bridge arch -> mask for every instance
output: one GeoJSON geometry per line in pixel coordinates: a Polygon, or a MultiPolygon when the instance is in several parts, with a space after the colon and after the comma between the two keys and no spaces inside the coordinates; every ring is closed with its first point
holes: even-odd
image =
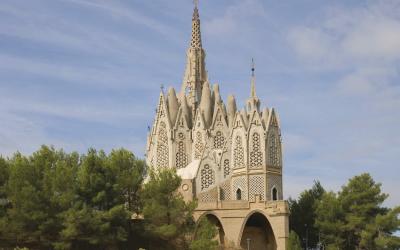
{"type": "Polygon", "coordinates": [[[243,222],[239,236],[239,242],[240,246],[244,249],[271,250],[277,250],[277,244],[274,232],[266,214],[259,210],[254,210],[247,215],[243,222]]]}
{"type": "Polygon", "coordinates": [[[215,239],[218,240],[219,245],[223,246],[225,243],[225,232],[222,223],[220,219],[215,213],[211,212],[205,212],[197,219],[196,224],[196,232],[200,221],[203,219],[206,219],[214,225],[217,229],[218,234],[217,235],[215,239]]]}

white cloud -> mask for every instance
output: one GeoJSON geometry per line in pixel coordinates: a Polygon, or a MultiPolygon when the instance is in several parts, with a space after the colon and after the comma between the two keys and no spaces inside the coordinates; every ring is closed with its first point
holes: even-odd
{"type": "Polygon", "coordinates": [[[360,25],[350,32],[347,35],[344,39],[342,45],[343,49],[349,52],[353,56],[362,60],[364,59],[373,60],[383,60],[392,61],[400,59],[400,20],[393,20],[386,18],[380,18],[377,20],[375,18],[361,20],[360,25]]]}
{"type": "Polygon", "coordinates": [[[301,58],[308,60],[313,59],[319,59],[311,62],[317,64],[324,63],[339,67],[343,65],[359,64],[363,65],[368,64],[377,64],[400,59],[400,13],[400,6],[395,6],[398,11],[396,16],[389,14],[391,5],[390,1],[371,1],[366,7],[350,8],[327,8],[327,13],[324,19],[319,22],[306,26],[298,26],[291,29],[288,35],[288,41],[301,58]]]}
{"type": "Polygon", "coordinates": [[[332,46],[331,38],[326,34],[317,29],[308,27],[297,27],[289,31],[288,38],[295,50],[302,58],[313,61],[319,61],[326,60],[330,53],[330,49],[332,46]]]}
{"type": "Polygon", "coordinates": [[[127,122],[132,122],[138,119],[149,119],[153,110],[145,105],[136,105],[136,108],[134,109],[124,103],[118,102],[111,103],[107,101],[96,100],[95,102],[88,100],[82,100],[78,101],[70,99],[60,100],[52,100],[48,98],[39,100],[26,95],[13,96],[12,98],[2,95],[0,101],[0,113],[32,113],[79,120],[79,121],[96,122],[107,124],[115,124],[127,122]]]}
{"type": "Polygon", "coordinates": [[[391,88],[390,83],[392,78],[398,75],[396,69],[388,67],[371,67],[373,68],[366,67],[362,67],[347,75],[340,81],[338,86],[341,91],[346,94],[365,95],[369,95],[378,93],[383,91],[387,89],[387,88],[391,88]]]}
{"type": "Polygon", "coordinates": [[[10,156],[17,151],[24,153],[30,153],[38,149],[39,145],[51,143],[53,144],[57,143],[53,137],[52,139],[47,136],[44,129],[42,125],[21,116],[9,112],[5,112],[0,110],[2,121],[0,124],[0,155],[6,156],[10,156]]]}
{"type": "Polygon", "coordinates": [[[239,32],[241,26],[249,20],[249,18],[253,18],[266,15],[263,4],[257,0],[241,0],[227,7],[225,12],[222,16],[206,21],[204,27],[205,32],[209,35],[225,36],[234,34],[239,32]]]}
{"type": "MultiPolygon", "coordinates": [[[[71,53],[87,57],[94,56],[103,58],[102,64],[114,70],[121,68],[121,64],[139,66],[150,63],[155,66],[159,65],[176,58],[176,55],[161,48],[156,48],[150,45],[148,41],[139,36],[134,36],[137,27],[145,26],[165,37],[170,41],[177,41],[181,36],[179,29],[174,29],[153,18],[147,17],[131,8],[124,7],[116,2],[104,1],[90,1],[72,0],[65,3],[82,5],[89,9],[87,14],[95,16],[95,12],[99,9],[108,15],[97,20],[102,21],[107,21],[119,29],[104,28],[100,25],[81,17],[65,20],[59,12],[47,6],[34,5],[0,4],[0,13],[3,14],[0,24],[0,36],[18,38],[41,47],[48,47],[52,49],[53,53],[57,52],[61,54],[71,53]],[[130,29],[120,30],[118,25],[124,24],[128,21],[130,29]],[[123,18],[123,22],[114,22],[113,17],[123,18]],[[119,68],[112,64],[117,59],[119,68]],[[151,58],[159,58],[159,60],[151,60],[151,58]]],[[[60,73],[65,77],[86,74],[86,77],[93,77],[97,75],[105,81],[112,82],[108,78],[103,76],[108,73],[101,69],[93,74],[87,74],[93,69],[85,69],[85,71],[63,67],[60,73]]],[[[43,66],[43,62],[33,62],[39,64],[36,68],[43,66]]],[[[49,70],[42,70],[43,74],[55,71],[49,70]]],[[[27,70],[32,69],[35,65],[30,64],[27,70]]],[[[20,58],[4,58],[8,60],[15,60],[20,58]]],[[[160,67],[161,72],[165,67],[160,67]]],[[[49,68],[53,65],[45,65],[49,68]]],[[[121,78],[124,74],[118,74],[121,78]]],[[[7,62],[2,64],[7,66],[7,62]]]]}
{"type": "Polygon", "coordinates": [[[286,154],[290,155],[294,155],[306,153],[311,151],[310,150],[316,145],[311,141],[311,139],[306,136],[298,134],[285,133],[283,135],[284,149],[286,154]]]}

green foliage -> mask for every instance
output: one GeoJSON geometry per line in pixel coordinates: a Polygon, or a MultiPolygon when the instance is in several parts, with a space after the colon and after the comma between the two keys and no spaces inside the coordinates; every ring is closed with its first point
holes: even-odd
{"type": "Polygon", "coordinates": [[[130,219],[132,211],[140,206],[135,203],[141,182],[143,181],[144,165],[142,161],[137,161],[133,154],[123,149],[114,151],[108,156],[102,151],[98,152],[92,149],[90,149],[87,155],[82,157],[82,162],[77,172],[76,185],[76,191],[72,207],[62,214],[63,224],[63,229],[60,233],[61,241],[56,244],[57,249],[118,249],[128,241],[130,226],[130,219]],[[128,209],[125,208],[126,204],[128,209]]]}
{"type": "Polygon", "coordinates": [[[190,245],[190,249],[193,250],[216,250],[218,247],[218,241],[214,239],[218,235],[218,230],[216,226],[210,222],[207,218],[202,218],[198,223],[197,229],[196,233],[195,238],[190,245]]]}
{"type": "MultiPolygon", "coordinates": [[[[49,147],[43,146],[29,157],[17,153],[9,159],[0,158],[0,248],[12,249],[20,247],[30,249],[135,249],[142,247],[149,249],[216,249],[218,244],[216,240],[217,230],[213,223],[207,220],[201,221],[197,228],[196,237],[190,243],[195,227],[192,214],[197,202],[186,203],[177,191],[181,184],[181,180],[173,170],[150,171],[147,182],[143,184],[147,169],[143,161],[138,159],[130,152],[124,149],[114,150],[108,155],[101,151],[90,149],[87,154],[68,153],[49,147]],[[133,221],[132,214],[141,215],[133,221]]],[[[297,200],[290,200],[291,215],[290,220],[291,231],[289,239],[289,249],[301,249],[302,240],[308,233],[309,247],[315,247],[319,236],[327,249],[354,250],[396,249],[400,249],[400,238],[394,235],[400,228],[400,207],[390,209],[381,207],[388,195],[381,193],[381,185],[375,182],[369,174],[352,177],[339,193],[325,192],[320,183],[316,181],[312,189],[304,191],[297,200]]]]}
{"type": "Polygon", "coordinates": [[[329,248],[349,250],[358,249],[398,249],[400,246],[399,238],[392,234],[400,229],[399,208],[390,209],[381,207],[383,201],[387,198],[386,194],[381,193],[380,184],[375,182],[369,174],[364,174],[351,178],[347,185],[343,186],[341,191],[337,195],[331,192],[324,195],[316,210],[317,217],[316,224],[321,231],[321,237],[329,248]]]}
{"type": "MultiPolygon", "coordinates": [[[[319,234],[318,230],[315,225],[315,218],[316,216],[315,211],[317,206],[325,191],[319,181],[315,181],[313,186],[311,189],[303,191],[300,195],[298,200],[289,199],[290,211],[290,217],[289,221],[290,225],[290,229],[294,231],[301,239],[308,239],[308,247],[315,247],[318,242],[319,238],[319,234]]],[[[303,246],[305,247],[304,241],[303,246]]]]}
{"type": "Polygon", "coordinates": [[[142,200],[143,204],[143,213],[146,232],[150,240],[150,244],[149,248],[154,249],[162,247],[164,249],[187,249],[188,244],[187,240],[194,227],[194,223],[192,213],[196,205],[195,202],[185,203],[182,196],[176,191],[181,186],[181,179],[177,175],[175,170],[169,169],[165,169],[158,171],[151,171],[148,182],[144,185],[142,200]]]}
{"type": "Polygon", "coordinates": [[[11,159],[5,160],[0,158],[0,201],[8,201],[0,203],[0,247],[12,248],[16,246],[38,249],[121,249],[132,237],[133,227],[130,217],[133,211],[138,211],[140,207],[139,195],[145,171],[145,164],[128,151],[123,149],[113,151],[108,155],[101,151],[97,152],[91,148],[86,155],[80,156],[76,153],[66,154],[62,150],[58,151],[53,148],[44,146],[28,158],[17,153],[11,159]]]}
{"type": "Polygon", "coordinates": [[[9,176],[9,166],[6,160],[1,157],[0,158],[0,218],[4,216],[5,216],[6,210],[8,204],[7,197],[6,189],[7,183],[9,176]]]}
{"type": "Polygon", "coordinates": [[[289,235],[288,244],[287,250],[301,250],[303,249],[301,245],[301,241],[299,237],[296,233],[295,231],[291,230],[289,235]]]}
{"type": "Polygon", "coordinates": [[[0,234],[3,240],[2,243],[6,245],[11,243],[32,248],[40,247],[48,249],[57,237],[57,233],[62,226],[58,216],[61,211],[68,205],[61,202],[69,192],[63,192],[69,186],[63,186],[56,181],[62,178],[66,183],[73,182],[73,179],[68,179],[68,169],[76,167],[75,155],[67,155],[61,151],[57,151],[52,148],[43,146],[40,150],[36,152],[30,157],[25,157],[18,153],[13,156],[9,161],[9,176],[6,188],[7,198],[10,203],[5,215],[0,221],[0,234]]]}
{"type": "Polygon", "coordinates": [[[328,247],[332,249],[340,249],[343,244],[345,236],[343,233],[344,225],[341,219],[343,218],[344,214],[339,200],[338,199],[336,194],[332,192],[329,192],[324,194],[316,210],[317,217],[316,220],[316,224],[317,228],[321,230],[321,238],[328,247]]]}

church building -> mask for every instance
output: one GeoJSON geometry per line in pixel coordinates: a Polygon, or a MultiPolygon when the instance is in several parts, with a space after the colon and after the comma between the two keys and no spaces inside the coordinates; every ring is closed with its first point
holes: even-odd
{"type": "Polygon", "coordinates": [[[176,168],[178,174],[183,180],[179,191],[187,201],[198,199],[198,206],[194,214],[196,220],[206,217],[219,228],[219,243],[229,249],[274,249],[285,250],[289,233],[288,217],[289,213],[288,204],[283,198],[282,171],[282,148],[279,116],[274,108],[263,108],[256,92],[256,84],[253,65],[249,88],[250,95],[246,102],[245,108],[240,111],[237,107],[235,97],[230,95],[225,103],[220,94],[219,85],[209,83],[205,62],[206,54],[202,44],[199,12],[196,4],[193,12],[191,41],[187,53],[187,62],[181,89],[177,92],[171,87],[167,93],[160,93],[155,119],[147,137],[146,160],[148,165],[155,168],[176,168]]]}

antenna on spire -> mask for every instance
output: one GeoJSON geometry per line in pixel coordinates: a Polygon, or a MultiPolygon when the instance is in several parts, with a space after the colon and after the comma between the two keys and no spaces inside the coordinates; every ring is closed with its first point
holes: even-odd
{"type": "Polygon", "coordinates": [[[252,58],[251,69],[252,72],[251,77],[251,97],[256,97],[255,82],[255,65],[254,58],[252,58]]]}
{"type": "Polygon", "coordinates": [[[254,58],[252,58],[252,63],[251,65],[252,77],[256,76],[255,75],[255,65],[254,58]]]}

